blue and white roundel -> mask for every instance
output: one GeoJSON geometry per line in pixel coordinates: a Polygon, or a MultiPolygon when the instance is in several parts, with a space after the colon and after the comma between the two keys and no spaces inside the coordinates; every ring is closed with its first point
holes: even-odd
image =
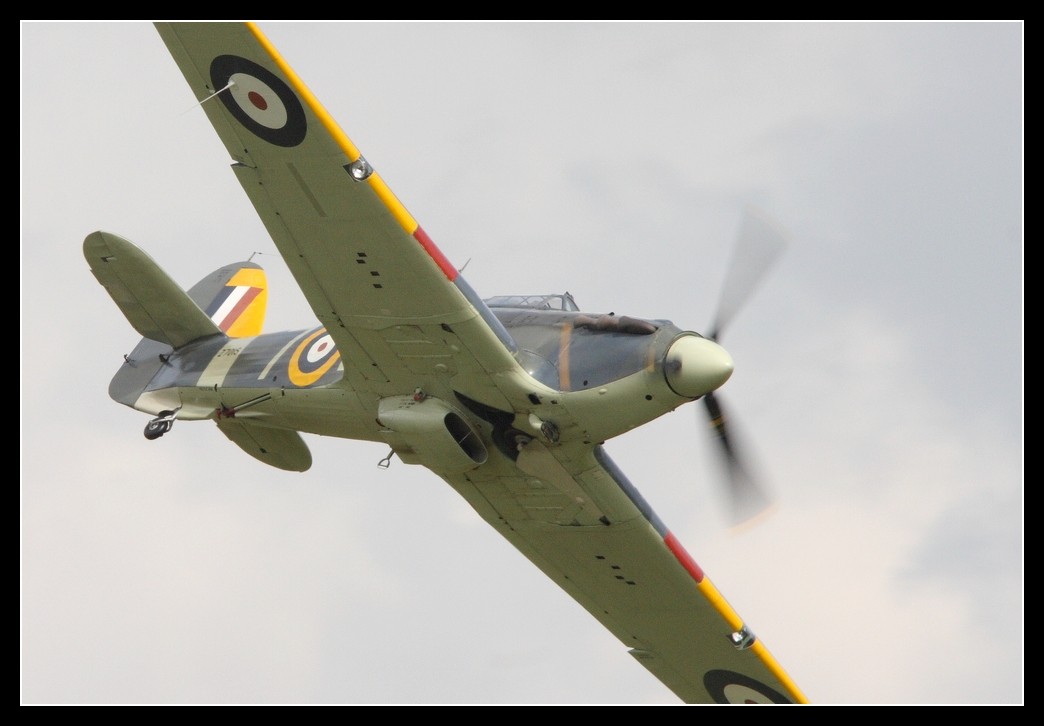
{"type": "Polygon", "coordinates": [[[212,83],[215,89],[226,89],[219,92],[218,96],[232,115],[246,128],[261,139],[278,146],[291,147],[300,144],[306,133],[306,120],[303,108],[297,96],[287,84],[272,72],[254,62],[238,56],[222,55],[212,61],[210,71],[212,83]]]}

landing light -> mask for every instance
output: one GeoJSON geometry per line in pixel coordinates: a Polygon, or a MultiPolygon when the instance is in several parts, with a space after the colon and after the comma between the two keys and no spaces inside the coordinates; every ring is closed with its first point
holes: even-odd
{"type": "Polygon", "coordinates": [[[373,168],[369,164],[364,157],[360,156],[356,161],[350,163],[347,168],[353,179],[357,181],[363,181],[369,177],[373,172],[373,168]]]}

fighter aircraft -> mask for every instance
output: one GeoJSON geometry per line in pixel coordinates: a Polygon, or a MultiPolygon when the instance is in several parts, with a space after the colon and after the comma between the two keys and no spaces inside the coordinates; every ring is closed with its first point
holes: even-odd
{"type": "MultiPolygon", "coordinates": [[[[711,331],[704,336],[668,322],[583,310],[569,293],[480,297],[466,282],[255,24],[159,23],[159,33],[232,159],[232,168],[315,314],[316,322],[296,331],[261,333],[268,298],[265,271],[251,260],[220,267],[186,292],[135,244],[106,230],[87,234],[83,248],[91,270],[142,338],[109,383],[112,399],[151,416],[143,433],[150,441],[170,433],[176,422],[208,420],[249,455],[280,470],[307,471],[312,460],[302,433],[370,441],[387,446],[384,467],[394,459],[428,468],[452,486],[484,520],[606,627],[666,687],[685,703],[805,703],[805,696],[605,451],[605,442],[693,401],[703,401],[736,487],[737,516],[745,519],[766,505],[737,456],[716,392],[731,376],[734,362],[717,340],[752,282],[733,287],[711,331]]],[[[768,227],[752,217],[757,237],[768,227]]]]}

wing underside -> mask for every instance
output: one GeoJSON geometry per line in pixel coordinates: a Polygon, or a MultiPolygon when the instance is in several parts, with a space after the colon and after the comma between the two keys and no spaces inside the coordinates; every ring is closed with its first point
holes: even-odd
{"type": "Polygon", "coordinates": [[[234,171],[313,310],[341,350],[347,380],[355,390],[393,396],[436,372],[473,398],[504,407],[512,406],[490,381],[493,375],[519,371],[508,334],[304,85],[254,25],[234,23],[160,23],[156,27],[232,158],[234,171]]]}
{"type": "MultiPolygon", "coordinates": [[[[756,638],[600,446],[569,460],[559,451],[542,450],[536,457],[550,457],[539,479],[515,467],[488,466],[466,474],[444,477],[501,534],[615,635],[644,666],[686,703],[804,703],[805,697],[760,641],[756,638]]],[[[539,464],[527,462],[526,467],[535,470],[539,464]]]]}

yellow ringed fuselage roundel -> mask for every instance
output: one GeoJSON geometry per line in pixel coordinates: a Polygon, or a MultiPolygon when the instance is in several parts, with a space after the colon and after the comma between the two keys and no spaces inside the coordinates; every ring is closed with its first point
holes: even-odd
{"type": "Polygon", "coordinates": [[[291,381],[294,385],[302,387],[310,386],[318,381],[340,361],[340,355],[331,337],[324,328],[320,328],[304,338],[291,355],[288,367],[288,374],[291,381]]]}

